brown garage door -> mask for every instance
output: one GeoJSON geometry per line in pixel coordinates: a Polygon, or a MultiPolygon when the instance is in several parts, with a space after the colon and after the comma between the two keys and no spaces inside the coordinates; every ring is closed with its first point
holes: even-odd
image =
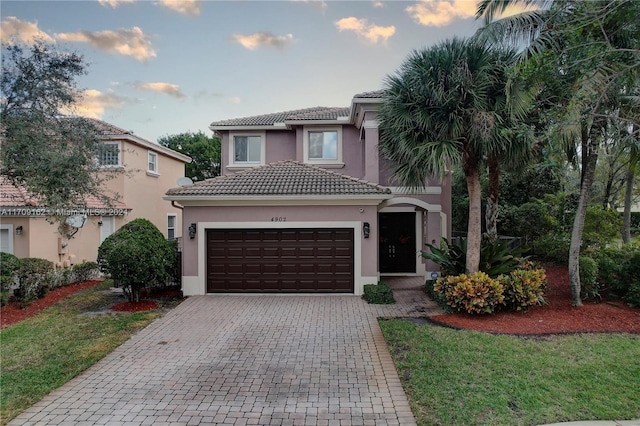
{"type": "Polygon", "coordinates": [[[353,260],[354,246],[353,229],[208,229],[207,234],[207,292],[339,292],[352,293],[354,289],[354,264],[353,260]]]}

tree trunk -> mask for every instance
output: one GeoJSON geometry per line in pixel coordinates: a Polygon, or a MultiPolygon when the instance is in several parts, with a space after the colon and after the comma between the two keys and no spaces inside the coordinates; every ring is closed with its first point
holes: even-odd
{"type": "Polygon", "coordinates": [[[626,175],[625,190],[624,203],[623,220],[622,239],[625,244],[630,243],[631,239],[631,209],[633,189],[635,177],[635,165],[633,161],[631,161],[626,175]]]}
{"type": "Polygon", "coordinates": [[[580,188],[580,195],[572,230],[569,254],[569,273],[572,302],[572,306],[582,306],[581,295],[581,286],[579,272],[579,258],[585,219],[589,200],[590,191],[594,178],[597,161],[598,151],[598,147],[597,142],[593,142],[592,138],[588,136],[585,129],[582,136],[582,176],[580,188]]]}
{"type": "Polygon", "coordinates": [[[478,167],[465,167],[465,174],[469,199],[469,215],[467,235],[467,247],[465,273],[469,274],[479,271],[482,230],[481,211],[481,191],[480,176],[478,167]]]}
{"type": "Polygon", "coordinates": [[[499,185],[499,175],[500,171],[498,158],[495,156],[490,156],[488,163],[488,170],[489,180],[485,219],[486,232],[487,236],[490,241],[496,241],[498,237],[497,227],[498,207],[499,185]]]}

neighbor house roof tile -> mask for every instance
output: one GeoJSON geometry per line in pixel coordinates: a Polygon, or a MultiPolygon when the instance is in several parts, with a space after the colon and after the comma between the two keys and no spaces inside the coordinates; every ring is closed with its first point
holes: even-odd
{"type": "MultiPolygon", "coordinates": [[[[43,206],[34,195],[27,191],[24,187],[12,184],[7,178],[0,176],[0,207],[41,207],[45,208],[50,206],[43,206]]],[[[84,200],[85,206],[72,206],[76,208],[105,209],[109,208],[120,209],[128,209],[125,203],[117,200],[112,200],[110,206],[102,200],[92,195],[88,195],[84,200]]]]}
{"type": "Polygon", "coordinates": [[[262,166],[235,174],[222,176],[199,182],[189,186],[171,189],[166,194],[170,196],[201,196],[205,197],[216,196],[332,196],[379,195],[391,194],[390,189],[358,179],[337,173],[318,167],[290,160],[286,160],[262,166]]]}

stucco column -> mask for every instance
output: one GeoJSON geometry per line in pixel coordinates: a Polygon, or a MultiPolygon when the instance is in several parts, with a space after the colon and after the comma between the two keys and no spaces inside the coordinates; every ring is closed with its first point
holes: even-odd
{"type": "Polygon", "coordinates": [[[364,144],[364,159],[365,173],[363,179],[373,183],[379,183],[379,168],[378,145],[379,139],[378,128],[378,124],[376,120],[365,120],[363,124],[365,137],[364,144]]]}

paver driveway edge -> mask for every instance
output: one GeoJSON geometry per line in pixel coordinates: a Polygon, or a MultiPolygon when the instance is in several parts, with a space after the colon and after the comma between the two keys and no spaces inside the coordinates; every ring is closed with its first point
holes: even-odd
{"type": "Polygon", "coordinates": [[[132,425],[136,424],[333,425],[414,425],[415,421],[376,317],[412,316],[416,314],[414,305],[400,304],[386,306],[368,305],[357,296],[264,296],[259,297],[231,296],[198,296],[190,298],[153,323],[88,370],[50,394],[12,421],[10,425],[88,424],[132,425]]]}

